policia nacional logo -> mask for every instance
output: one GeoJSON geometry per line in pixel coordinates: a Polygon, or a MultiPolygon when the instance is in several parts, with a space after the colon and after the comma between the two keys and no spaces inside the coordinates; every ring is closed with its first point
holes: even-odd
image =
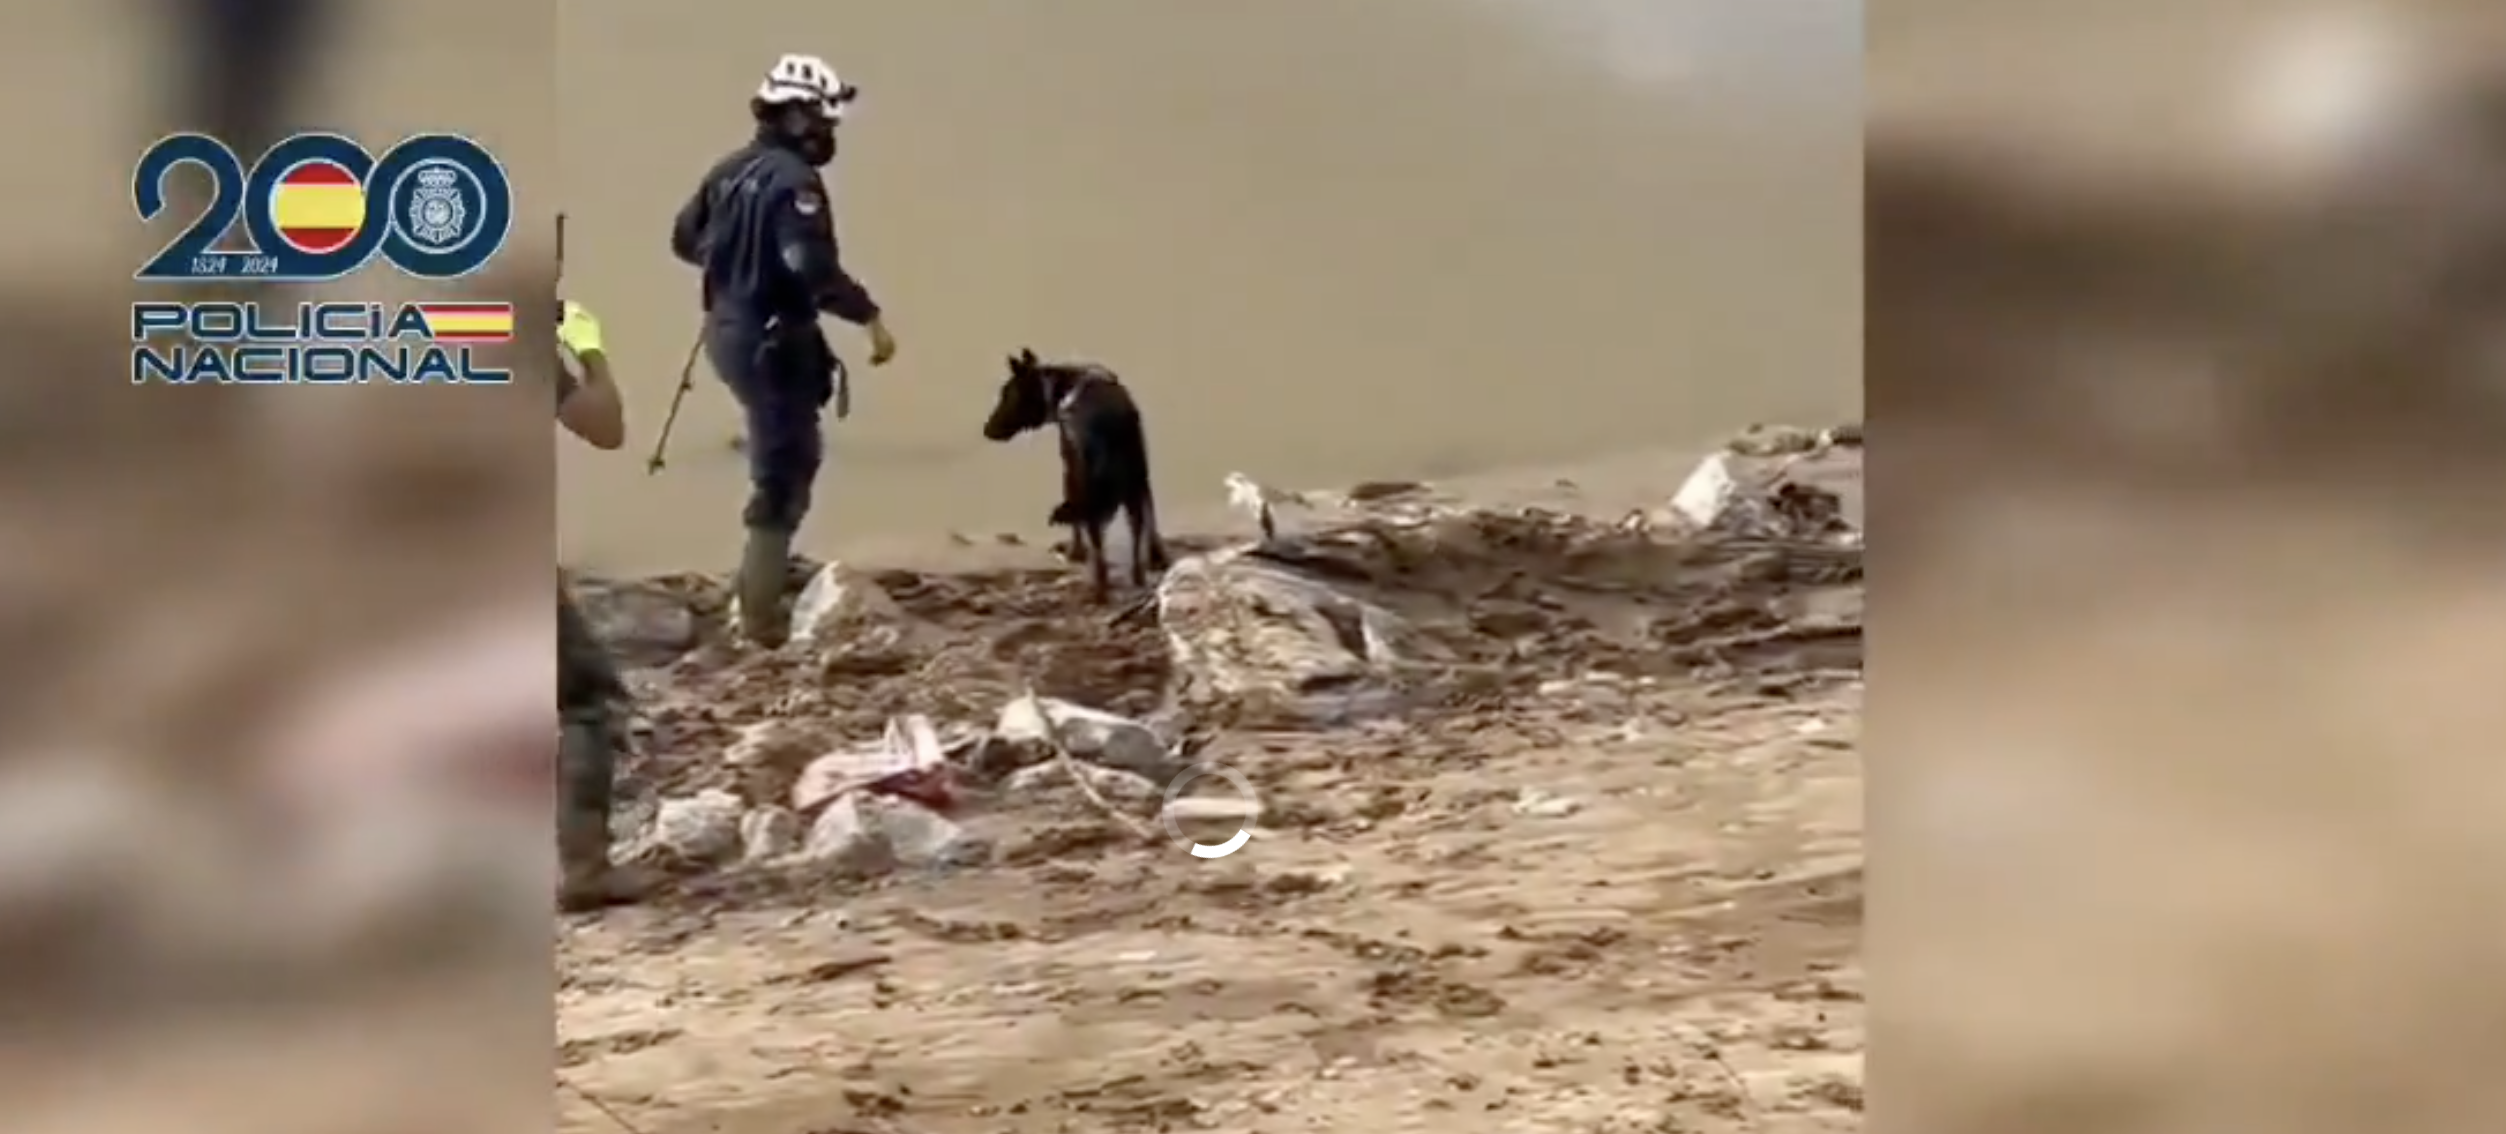
{"type": "Polygon", "coordinates": [[[479,143],[455,134],[424,134],[405,139],[377,159],[355,140],[331,133],[298,134],[274,146],[249,168],[225,142],[203,134],[173,134],[148,147],[133,173],[133,200],[142,221],[153,220],[168,208],[165,183],[180,166],[199,166],[213,188],[206,207],[171,244],[137,271],[138,281],[161,282],[240,278],[283,283],[327,282],[351,275],[379,255],[410,277],[447,281],[483,269],[502,248],[514,223],[510,179],[499,162],[479,143]],[[246,241],[227,240],[240,220],[246,241]]]}

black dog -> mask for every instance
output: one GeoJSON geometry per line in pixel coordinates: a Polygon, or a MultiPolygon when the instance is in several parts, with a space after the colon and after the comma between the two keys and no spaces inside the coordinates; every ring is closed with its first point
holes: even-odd
{"type": "Polygon", "coordinates": [[[1125,516],[1130,536],[1132,584],[1145,586],[1152,570],[1164,568],[1168,559],[1157,525],[1145,431],[1137,405],[1113,371],[1091,363],[1045,363],[1030,349],[1008,358],[1009,374],[982,432],[989,441],[1005,442],[1025,432],[1051,426],[1057,431],[1063,471],[1063,498],[1047,522],[1072,528],[1074,550],[1090,563],[1095,592],[1101,600],[1110,590],[1103,532],[1118,511],[1125,516]]]}

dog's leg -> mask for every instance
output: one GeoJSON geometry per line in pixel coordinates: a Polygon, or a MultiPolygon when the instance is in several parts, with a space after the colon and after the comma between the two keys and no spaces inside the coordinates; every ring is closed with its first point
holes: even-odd
{"type": "Polygon", "coordinates": [[[1110,572],[1104,550],[1105,523],[1091,520],[1077,527],[1075,539],[1086,544],[1094,596],[1098,602],[1105,602],[1110,594],[1110,572]]]}
{"type": "Polygon", "coordinates": [[[1062,471],[1062,498],[1048,522],[1068,526],[1070,533],[1065,558],[1074,564],[1084,561],[1087,553],[1083,536],[1083,501],[1087,495],[1084,455],[1074,444],[1067,428],[1057,429],[1057,441],[1062,471]]]}
{"type": "Polygon", "coordinates": [[[1133,499],[1123,507],[1128,532],[1132,583],[1136,588],[1149,585],[1151,570],[1150,532],[1145,502],[1133,499]]]}
{"type": "Polygon", "coordinates": [[[1135,538],[1144,527],[1146,535],[1147,561],[1152,571],[1163,571],[1171,565],[1168,552],[1163,540],[1152,489],[1144,489],[1139,500],[1139,514],[1135,518],[1141,526],[1134,528],[1135,538]]]}
{"type": "Polygon", "coordinates": [[[1083,526],[1078,518],[1078,505],[1066,501],[1063,505],[1057,507],[1048,519],[1049,525],[1068,529],[1069,536],[1056,542],[1056,549],[1067,563],[1075,565],[1086,562],[1087,552],[1081,534],[1083,526]]]}

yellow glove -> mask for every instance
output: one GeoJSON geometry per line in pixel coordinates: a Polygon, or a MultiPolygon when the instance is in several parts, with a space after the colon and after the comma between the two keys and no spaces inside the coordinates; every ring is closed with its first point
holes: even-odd
{"type": "Polygon", "coordinates": [[[870,365],[883,366],[897,354],[897,343],[885,324],[883,318],[874,318],[864,327],[871,340],[870,365]]]}
{"type": "Polygon", "coordinates": [[[598,320],[582,305],[571,300],[564,302],[558,332],[559,344],[579,358],[604,351],[602,328],[598,320]]]}

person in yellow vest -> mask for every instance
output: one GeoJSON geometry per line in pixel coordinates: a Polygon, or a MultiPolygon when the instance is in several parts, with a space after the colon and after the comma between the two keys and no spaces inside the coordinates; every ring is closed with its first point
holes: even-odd
{"type": "Polygon", "coordinates": [[[559,423],[582,440],[600,450],[618,450],[626,441],[623,402],[610,371],[600,322],[582,303],[567,300],[561,306],[558,340],[568,366],[561,366],[557,410],[559,423]]]}
{"type": "MultiPolygon", "coordinates": [[[[559,576],[559,698],[560,728],[557,833],[561,875],[558,899],[561,910],[584,912],[635,899],[641,886],[611,863],[611,820],[616,762],[625,744],[619,714],[629,695],[613,661],[572,599],[559,576]]],[[[564,301],[557,333],[562,354],[556,414],[561,426],[602,451],[622,448],[626,434],[623,401],[611,374],[599,320],[580,302],[564,301]]]]}

